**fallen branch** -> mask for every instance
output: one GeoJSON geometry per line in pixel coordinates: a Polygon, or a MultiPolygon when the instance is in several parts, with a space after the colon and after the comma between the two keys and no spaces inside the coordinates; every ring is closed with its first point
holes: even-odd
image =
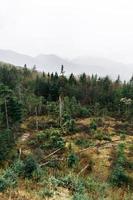
{"type": "Polygon", "coordinates": [[[111,143],[109,144],[113,144],[113,143],[121,140],[118,139],[116,140],[115,140],[111,142],[110,141],[100,144],[98,144],[92,147],[88,147],[77,152],[77,153],[81,153],[92,148],[92,149],[95,148],[99,148],[105,145],[111,143]]]}
{"type": "Polygon", "coordinates": [[[39,165],[40,167],[44,166],[48,164],[52,161],[63,161],[65,159],[62,158],[60,159],[58,159],[50,160],[46,162],[39,165]]]}
{"type": "Polygon", "coordinates": [[[44,160],[50,157],[62,149],[60,148],[56,150],[48,155],[44,158],[42,159],[44,160]]]}
{"type": "Polygon", "coordinates": [[[77,176],[78,176],[83,172],[89,167],[89,164],[88,164],[83,168],[82,168],[80,172],[79,172],[77,176]]]}

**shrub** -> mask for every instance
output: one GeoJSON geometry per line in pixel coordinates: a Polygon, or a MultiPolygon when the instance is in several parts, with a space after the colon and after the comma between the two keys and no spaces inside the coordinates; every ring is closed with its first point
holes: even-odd
{"type": "Polygon", "coordinates": [[[64,148],[65,144],[65,143],[62,137],[61,137],[57,135],[52,135],[50,138],[50,144],[51,142],[50,147],[59,148],[64,148]]]}
{"type": "Polygon", "coordinates": [[[103,137],[103,140],[112,141],[111,136],[107,134],[108,135],[104,135],[103,137]]]}
{"type": "Polygon", "coordinates": [[[17,181],[18,177],[16,173],[14,172],[12,168],[8,168],[4,173],[3,177],[6,181],[8,187],[15,187],[17,185],[17,181]]]}
{"type": "Polygon", "coordinates": [[[74,132],[75,130],[75,120],[74,119],[70,119],[67,123],[67,128],[69,132],[74,132]]]}
{"type": "Polygon", "coordinates": [[[22,175],[23,169],[23,162],[21,160],[17,160],[10,166],[12,167],[7,168],[3,173],[3,174],[0,178],[0,190],[1,192],[8,188],[9,187],[15,187],[17,185],[18,177],[18,176],[22,175]]]}
{"type": "Polygon", "coordinates": [[[40,191],[39,192],[39,196],[42,198],[48,197],[48,198],[53,196],[53,191],[49,190],[51,189],[46,188],[40,191]]]}
{"type": "Polygon", "coordinates": [[[45,133],[45,144],[44,142],[41,146],[41,148],[46,149],[53,148],[51,149],[55,148],[53,149],[58,148],[64,148],[65,144],[65,143],[62,137],[61,138],[61,133],[60,129],[50,128],[51,129],[47,129],[44,133],[45,133]]]}
{"type": "Polygon", "coordinates": [[[90,130],[96,130],[97,129],[97,125],[95,120],[92,120],[89,126],[90,130]]]}
{"type": "Polygon", "coordinates": [[[77,139],[75,142],[75,144],[83,148],[88,148],[86,147],[94,146],[94,143],[92,141],[85,139],[77,139]]]}
{"type": "Polygon", "coordinates": [[[126,136],[125,134],[120,134],[120,138],[121,140],[125,140],[126,136]]]}
{"type": "Polygon", "coordinates": [[[109,134],[108,133],[104,133],[100,130],[98,130],[95,134],[95,139],[102,140],[112,141],[111,140],[111,138],[109,134]]]}
{"type": "Polygon", "coordinates": [[[68,161],[68,167],[72,168],[73,167],[77,164],[78,160],[78,158],[76,154],[72,153],[68,156],[67,163],[68,161]]]}
{"type": "Polygon", "coordinates": [[[7,129],[0,132],[0,161],[4,160],[8,154],[14,143],[13,136],[13,135],[11,131],[12,130],[7,129]]]}
{"type": "Polygon", "coordinates": [[[37,134],[37,138],[38,142],[41,142],[45,140],[47,136],[45,132],[40,132],[37,134]]]}
{"type": "Polygon", "coordinates": [[[62,177],[58,179],[58,186],[60,186],[68,188],[72,191],[80,193],[81,191],[81,193],[84,192],[84,188],[85,189],[83,180],[77,177],[70,174],[68,176],[62,177]]]}
{"type": "Polygon", "coordinates": [[[95,118],[95,123],[96,121],[97,126],[103,126],[104,121],[103,120],[102,118],[95,118]]]}
{"type": "Polygon", "coordinates": [[[81,106],[80,105],[79,113],[79,117],[89,117],[90,115],[90,110],[85,107],[81,106]]]}
{"type": "Polygon", "coordinates": [[[52,160],[46,165],[52,168],[59,168],[60,166],[58,161],[56,160],[52,160]]]}
{"type": "Polygon", "coordinates": [[[88,192],[99,196],[100,199],[102,199],[106,193],[108,189],[108,185],[107,184],[103,182],[104,183],[99,182],[99,181],[92,177],[88,177],[86,181],[86,188],[88,192]]]}
{"type": "Polygon", "coordinates": [[[37,168],[37,164],[35,160],[32,156],[28,156],[24,161],[23,173],[24,177],[26,177],[31,178],[33,174],[33,173],[37,168]]]}
{"type": "Polygon", "coordinates": [[[6,179],[2,177],[0,177],[0,192],[2,192],[6,190],[8,186],[6,179]]]}
{"type": "Polygon", "coordinates": [[[38,165],[37,168],[33,171],[32,176],[34,180],[38,182],[39,181],[43,180],[44,176],[44,172],[38,165]]]}
{"type": "Polygon", "coordinates": [[[84,194],[76,192],[73,197],[72,200],[91,200],[88,196],[87,194],[84,194]]]}
{"type": "Polygon", "coordinates": [[[123,167],[118,165],[119,166],[116,166],[111,175],[110,182],[113,186],[121,186],[128,183],[128,179],[127,175],[126,175],[123,167]]]}
{"type": "Polygon", "coordinates": [[[123,185],[127,185],[128,183],[128,177],[125,173],[125,169],[124,168],[126,165],[126,158],[124,152],[124,148],[125,148],[124,144],[119,144],[117,151],[116,159],[114,165],[115,165],[112,172],[110,177],[110,181],[111,185],[115,186],[119,186],[119,187],[123,185]]]}
{"type": "Polygon", "coordinates": [[[15,161],[12,166],[12,170],[15,171],[13,172],[19,176],[21,176],[23,173],[24,164],[22,160],[19,159],[15,161]]]}

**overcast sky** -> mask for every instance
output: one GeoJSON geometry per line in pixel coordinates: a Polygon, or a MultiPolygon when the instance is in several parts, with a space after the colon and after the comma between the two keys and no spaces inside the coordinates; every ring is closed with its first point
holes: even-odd
{"type": "Polygon", "coordinates": [[[0,49],[10,49],[24,54],[34,55],[42,53],[47,54],[56,54],[65,57],[71,58],[82,55],[105,57],[127,63],[133,63],[133,0],[0,0],[0,49]]]}

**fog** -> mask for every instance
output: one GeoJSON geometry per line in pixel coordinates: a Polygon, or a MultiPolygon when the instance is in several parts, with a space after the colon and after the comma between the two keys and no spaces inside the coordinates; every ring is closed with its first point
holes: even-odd
{"type": "Polygon", "coordinates": [[[133,50],[133,1],[131,0],[80,0],[4,0],[0,0],[0,49],[10,49],[22,53],[34,56],[41,53],[48,54],[55,54],[66,58],[73,59],[78,56],[85,56],[102,57],[127,64],[129,63],[133,63],[133,58],[132,54],[133,50]]]}

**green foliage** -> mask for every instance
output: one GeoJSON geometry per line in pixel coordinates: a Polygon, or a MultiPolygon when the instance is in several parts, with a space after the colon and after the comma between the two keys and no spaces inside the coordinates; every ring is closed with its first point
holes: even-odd
{"type": "MultiPolygon", "coordinates": [[[[98,116],[102,114],[105,115],[109,113],[110,115],[115,114],[118,116],[122,116],[127,118],[132,119],[133,109],[133,89],[132,78],[130,81],[123,83],[119,79],[112,81],[108,76],[100,78],[97,76],[88,76],[84,73],[77,77],[72,74],[68,77],[64,75],[59,75],[56,73],[47,74],[38,72],[35,70],[30,70],[26,67],[20,68],[4,63],[0,63],[0,82],[2,86],[0,89],[0,98],[2,101],[6,98],[8,104],[9,99],[11,100],[10,104],[12,104],[11,110],[15,110],[13,118],[10,115],[12,122],[17,120],[19,121],[21,117],[20,100],[22,104],[26,114],[33,114],[35,106],[37,107],[38,113],[47,114],[57,117],[59,113],[59,108],[58,103],[59,95],[62,93],[64,97],[64,112],[70,114],[72,118],[79,117],[84,117],[89,116],[93,114],[98,116]],[[44,100],[40,102],[40,96],[44,100]]],[[[4,109],[3,111],[5,116],[4,109]]]]}
{"type": "Polygon", "coordinates": [[[128,177],[125,172],[125,168],[124,170],[126,163],[126,158],[124,152],[124,148],[125,148],[124,144],[120,144],[118,147],[116,161],[115,161],[113,170],[110,177],[110,183],[114,186],[119,186],[119,187],[123,185],[127,185],[128,183],[128,179],[129,181],[128,177]]]}
{"type": "Polygon", "coordinates": [[[125,131],[121,131],[120,135],[120,139],[123,140],[125,140],[126,136],[126,135],[125,131]]]}
{"type": "Polygon", "coordinates": [[[98,194],[102,196],[105,194],[106,190],[107,188],[108,190],[108,185],[107,184],[103,182],[104,183],[100,182],[93,177],[87,177],[86,183],[86,187],[88,191],[88,192],[93,193],[98,192],[96,193],[100,193],[98,194]]]}
{"type": "Polygon", "coordinates": [[[54,149],[59,148],[63,148],[65,147],[65,143],[63,138],[62,138],[60,129],[51,128],[46,130],[44,131],[46,132],[42,132],[37,135],[37,139],[38,141],[41,145],[40,147],[44,149],[50,149],[50,148],[54,149]]]}
{"type": "Polygon", "coordinates": [[[87,194],[77,193],[79,192],[75,193],[72,199],[73,200],[91,200],[91,198],[89,198],[87,194]]]}
{"type": "Polygon", "coordinates": [[[68,166],[68,167],[72,168],[73,167],[78,163],[78,158],[76,154],[72,153],[69,155],[68,156],[68,160],[67,158],[68,166]]]}
{"type": "Polygon", "coordinates": [[[53,191],[48,188],[44,188],[43,190],[39,191],[39,196],[42,198],[48,198],[53,197],[54,194],[53,191]]]}
{"type": "Polygon", "coordinates": [[[79,117],[89,117],[91,115],[91,111],[85,106],[80,106],[79,113],[79,117]]]}
{"type": "Polygon", "coordinates": [[[35,160],[32,156],[28,156],[24,161],[23,172],[23,176],[29,178],[31,178],[33,176],[33,172],[37,169],[37,164],[35,160]]]}
{"type": "Polygon", "coordinates": [[[57,102],[55,102],[49,101],[51,102],[47,101],[46,108],[47,113],[50,115],[57,117],[59,116],[59,104],[58,106],[57,102]]]}
{"type": "Polygon", "coordinates": [[[113,186],[119,186],[119,187],[123,185],[128,184],[128,178],[126,174],[125,175],[125,171],[123,167],[121,166],[116,166],[111,175],[110,181],[113,186]]]}
{"type": "Polygon", "coordinates": [[[8,113],[10,118],[10,122],[13,124],[14,123],[20,122],[22,118],[23,112],[22,108],[22,104],[19,102],[17,98],[14,97],[10,99],[8,105],[8,113]]]}
{"type": "Polygon", "coordinates": [[[6,179],[2,177],[0,177],[0,192],[4,192],[7,188],[8,187],[6,179]]]}
{"type": "Polygon", "coordinates": [[[75,144],[83,148],[88,148],[86,147],[94,146],[94,142],[93,142],[88,139],[80,138],[82,139],[77,139],[75,142],[75,144]]]}
{"type": "Polygon", "coordinates": [[[19,160],[15,160],[11,167],[14,172],[17,176],[19,176],[23,175],[24,163],[22,160],[18,159],[19,160]]]}
{"type": "Polygon", "coordinates": [[[19,160],[16,160],[12,165],[5,170],[3,172],[0,178],[0,192],[5,192],[3,191],[9,188],[13,187],[13,188],[17,186],[18,178],[21,174],[22,176],[23,170],[23,161],[19,160]]]}
{"type": "Polygon", "coordinates": [[[10,150],[14,144],[14,141],[12,131],[8,129],[4,129],[6,130],[0,131],[0,161],[4,160],[4,158],[5,160],[10,150]]]}
{"type": "Polygon", "coordinates": [[[9,87],[2,84],[0,84],[0,109],[2,114],[1,117],[2,123],[2,127],[5,127],[10,128],[8,127],[13,126],[17,123],[20,122],[21,118],[22,120],[23,111],[23,107],[18,98],[18,97],[13,94],[13,90],[9,89],[9,87]]]}
{"type": "Polygon", "coordinates": [[[84,181],[78,177],[74,175],[70,174],[69,175],[62,177],[54,178],[56,177],[51,177],[51,179],[50,180],[53,185],[57,187],[57,186],[62,187],[68,188],[72,191],[74,192],[81,193],[79,192],[83,193],[85,188],[84,181]]]}
{"type": "Polygon", "coordinates": [[[40,168],[42,167],[37,166],[37,167],[33,172],[32,177],[34,181],[38,182],[41,181],[39,182],[43,181],[44,177],[44,171],[40,168]]]}
{"type": "Polygon", "coordinates": [[[104,182],[100,182],[100,181],[90,176],[83,179],[80,177],[76,176],[73,174],[69,174],[69,175],[62,177],[51,177],[50,182],[56,187],[63,187],[67,188],[72,191],[73,195],[72,199],[79,200],[85,199],[86,200],[92,200],[96,198],[96,197],[99,199],[104,199],[108,191],[109,187],[109,185],[108,184],[104,182]]]}
{"type": "Polygon", "coordinates": [[[104,132],[101,130],[97,130],[95,133],[94,137],[96,138],[94,139],[103,140],[111,141],[111,138],[109,134],[105,132],[104,132]]]}
{"type": "Polygon", "coordinates": [[[95,120],[92,120],[89,126],[89,129],[92,130],[96,130],[97,128],[97,124],[95,120]]]}
{"type": "Polygon", "coordinates": [[[17,175],[13,170],[12,168],[10,168],[6,169],[6,171],[4,173],[3,177],[6,181],[8,187],[15,187],[17,184],[17,180],[18,176],[17,175]]]}
{"type": "Polygon", "coordinates": [[[63,118],[63,127],[69,132],[73,132],[77,129],[76,128],[75,120],[70,117],[69,115],[65,114],[63,118]]]}

